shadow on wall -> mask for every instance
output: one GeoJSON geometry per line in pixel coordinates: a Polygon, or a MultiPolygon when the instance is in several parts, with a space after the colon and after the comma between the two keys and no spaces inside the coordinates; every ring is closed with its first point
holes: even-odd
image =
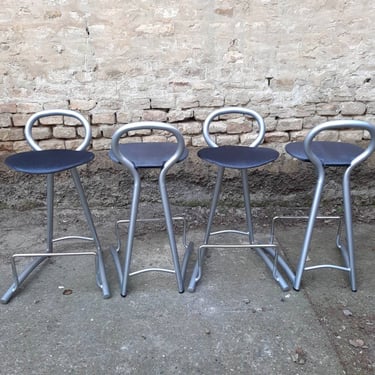
{"type": "MultiPolygon", "coordinates": [[[[297,210],[305,210],[310,204],[316,177],[314,168],[308,163],[301,163],[282,155],[273,165],[249,172],[249,185],[255,217],[259,209],[259,214],[268,217],[277,214],[288,214],[297,210]]],[[[196,155],[196,149],[192,149],[186,161],[175,166],[169,173],[167,183],[171,204],[181,212],[189,212],[195,221],[204,223],[207,215],[216,174],[215,168],[203,163],[196,155]]],[[[96,159],[86,167],[81,169],[82,181],[91,207],[118,207],[129,208],[132,189],[131,175],[121,167],[108,159],[107,152],[96,152],[96,159]]],[[[28,209],[45,206],[45,179],[41,176],[26,175],[8,170],[1,159],[0,178],[2,188],[0,194],[0,208],[28,209]]],[[[352,173],[353,212],[362,220],[371,221],[373,215],[364,215],[365,209],[371,210],[375,203],[375,190],[370,182],[373,176],[375,158],[373,157],[352,173]]],[[[228,170],[225,175],[225,182],[222,189],[223,198],[218,209],[225,214],[242,215],[243,202],[240,177],[237,172],[228,170]]],[[[341,205],[341,176],[334,168],[327,172],[327,187],[323,200],[327,212],[341,214],[338,210],[341,205]]],[[[58,205],[71,208],[78,207],[77,197],[73,186],[66,173],[61,173],[56,179],[56,184],[65,185],[63,189],[58,189],[55,198],[58,205]]],[[[149,176],[142,185],[141,204],[148,208],[161,202],[156,182],[158,174],[153,171],[142,171],[149,176]]]]}

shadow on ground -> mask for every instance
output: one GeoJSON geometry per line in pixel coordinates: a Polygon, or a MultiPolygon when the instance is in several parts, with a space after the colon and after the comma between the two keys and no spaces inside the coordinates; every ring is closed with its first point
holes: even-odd
{"type": "MultiPolygon", "coordinates": [[[[375,326],[375,279],[372,271],[375,260],[373,225],[362,223],[356,224],[358,292],[351,292],[346,274],[336,271],[322,270],[305,274],[301,291],[282,292],[256,253],[244,250],[212,250],[205,261],[203,277],[195,293],[178,294],[174,275],[149,273],[131,278],[127,298],[120,297],[117,279],[108,249],[115,242],[114,221],[128,213],[120,210],[96,208],[93,212],[104,251],[112,298],[105,301],[95,283],[93,259],[89,258],[60,258],[47,261],[36,273],[31,276],[9,304],[0,306],[0,325],[1,329],[0,352],[3,374],[188,374],[372,374],[374,370],[375,326]]],[[[3,293],[11,280],[9,256],[15,252],[43,251],[45,212],[39,208],[25,211],[1,210],[2,249],[0,255],[0,288],[3,293]]],[[[139,226],[134,253],[134,267],[170,263],[168,243],[162,228],[151,232],[139,226]]],[[[303,224],[278,226],[277,237],[290,264],[295,265],[303,231],[303,224]]],[[[310,257],[312,262],[318,257],[338,258],[334,243],[334,228],[322,225],[316,232],[316,241],[310,257]]],[[[79,210],[69,209],[57,214],[56,228],[58,232],[86,230],[79,210]]],[[[189,238],[199,245],[203,237],[203,230],[198,224],[189,231],[189,238]]],[[[268,234],[265,223],[258,228],[262,236],[268,234]]]]}

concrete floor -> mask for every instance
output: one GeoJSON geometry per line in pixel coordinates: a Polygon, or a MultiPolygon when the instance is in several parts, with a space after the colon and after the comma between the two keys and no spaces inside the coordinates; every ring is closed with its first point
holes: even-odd
{"type": "MultiPolygon", "coordinates": [[[[149,273],[132,277],[126,298],[121,297],[112,259],[107,249],[115,242],[114,223],[121,213],[106,209],[95,209],[93,213],[103,248],[112,297],[104,300],[95,283],[93,259],[87,257],[61,258],[47,261],[25,283],[9,304],[0,306],[0,374],[8,374],[286,374],[373,374],[375,370],[375,278],[373,272],[375,261],[375,232],[369,224],[355,225],[356,237],[358,290],[355,294],[350,290],[347,275],[339,271],[323,270],[305,273],[301,291],[281,291],[260,259],[254,252],[245,250],[211,250],[205,260],[203,277],[194,293],[178,294],[174,276],[169,274],[149,273]]],[[[11,281],[10,254],[43,250],[45,212],[39,208],[26,211],[1,210],[0,292],[4,292],[11,281]]],[[[141,227],[134,250],[134,265],[170,264],[167,239],[162,231],[148,232],[141,227]]],[[[278,227],[277,237],[290,264],[294,268],[303,234],[303,224],[278,227]]],[[[339,258],[334,246],[334,229],[326,224],[317,230],[311,262],[318,257],[339,258]]],[[[78,219],[80,212],[72,209],[57,217],[57,228],[80,229],[84,224],[78,219]]],[[[204,228],[194,228],[189,233],[189,238],[199,245],[202,241],[204,228]]],[[[261,236],[266,234],[266,228],[261,227],[261,236]]]]}

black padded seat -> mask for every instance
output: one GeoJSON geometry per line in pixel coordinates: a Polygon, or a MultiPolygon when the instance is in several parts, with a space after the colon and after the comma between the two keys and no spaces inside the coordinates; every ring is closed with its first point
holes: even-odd
{"type": "MultiPolygon", "coordinates": [[[[162,168],[167,161],[173,156],[177,149],[177,144],[169,142],[158,142],[160,143],[150,142],[136,143],[119,144],[119,152],[133,163],[135,168],[162,168]]],[[[180,162],[186,159],[188,155],[188,151],[186,147],[177,162],[180,162]]],[[[112,150],[110,150],[109,155],[114,162],[119,162],[118,158],[114,154],[112,150]]]]}
{"type": "Polygon", "coordinates": [[[269,163],[274,161],[278,158],[279,154],[276,150],[268,148],[227,145],[226,146],[212,147],[205,148],[199,151],[198,152],[198,156],[202,159],[208,162],[225,168],[242,169],[255,168],[269,163]]]}
{"type": "Polygon", "coordinates": [[[51,149],[53,150],[31,151],[23,152],[9,156],[5,161],[5,164],[10,168],[16,171],[31,174],[49,174],[69,170],[87,163],[94,159],[94,153],[87,151],[82,151],[59,149],[51,149]]]}
{"type": "MultiPolygon", "coordinates": [[[[312,141],[311,146],[312,152],[319,158],[324,166],[349,166],[354,159],[364,151],[361,147],[353,144],[341,142],[325,141],[312,141]]],[[[289,154],[299,160],[308,162],[310,161],[305,151],[304,142],[294,142],[286,145],[285,149],[289,154]]]]}

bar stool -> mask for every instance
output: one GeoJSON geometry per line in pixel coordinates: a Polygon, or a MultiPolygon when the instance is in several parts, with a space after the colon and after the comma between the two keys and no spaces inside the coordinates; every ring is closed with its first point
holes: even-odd
{"type": "Polygon", "coordinates": [[[188,154],[182,134],[171,125],[159,122],[145,121],[124,125],[113,134],[109,156],[114,162],[122,164],[130,173],[133,179],[133,189],[130,219],[116,221],[116,227],[117,247],[111,247],[111,251],[119,278],[121,296],[126,297],[129,277],[152,271],[174,273],[176,277],[178,289],[180,293],[184,292],[184,281],[189,258],[193,248],[193,242],[187,243],[186,238],[186,220],[182,217],[172,217],[166,183],[166,176],[171,167],[177,163],[185,160],[188,154]],[[163,219],[146,219],[138,218],[138,210],[141,187],[141,177],[139,172],[143,169],[159,169],[159,187],[170,246],[174,269],[152,267],[131,272],[131,260],[133,248],[135,231],[137,222],[151,222],[163,219]],[[176,143],[168,142],[138,142],[120,143],[122,137],[129,132],[138,132],[144,130],[161,131],[175,138],[176,143]],[[182,264],[180,262],[173,225],[175,221],[183,221],[183,244],[185,249],[182,264]],[[119,226],[124,223],[128,225],[128,232],[125,253],[124,265],[122,268],[119,254],[121,249],[121,236],[119,232],[119,226]]]}
{"type": "Polygon", "coordinates": [[[220,248],[253,248],[263,260],[268,268],[272,271],[273,276],[283,290],[289,290],[289,285],[278,270],[278,266],[281,266],[289,278],[293,278],[293,273],[286,263],[278,253],[276,245],[270,241],[270,243],[260,243],[255,240],[253,229],[248,181],[248,170],[273,162],[278,158],[279,153],[271,148],[257,147],[263,142],[266,129],[263,119],[258,113],[250,109],[235,107],[227,107],[213,111],[205,120],[203,126],[203,135],[208,147],[202,149],[198,152],[198,156],[203,160],[211,164],[217,165],[217,176],[207,225],[203,244],[199,247],[198,255],[190,282],[188,290],[194,292],[197,284],[202,276],[202,264],[207,249],[220,248]],[[215,215],[221,189],[224,172],[226,168],[239,170],[241,173],[243,194],[246,217],[246,230],[229,229],[211,232],[211,228],[215,215]],[[255,139],[250,146],[228,145],[219,146],[212,138],[210,134],[210,127],[215,119],[228,114],[237,114],[249,119],[258,127],[258,133],[255,139]],[[220,243],[210,244],[209,241],[212,236],[231,234],[245,236],[247,243],[234,243],[228,244],[220,243]]]}
{"type": "MultiPolygon", "coordinates": [[[[321,268],[331,268],[348,272],[352,291],[356,291],[355,261],[353,231],[352,222],[352,214],[350,180],[352,170],[370,156],[375,148],[375,126],[367,122],[354,120],[338,120],[327,122],[314,127],[308,134],[303,142],[296,142],[286,145],[286,152],[297,159],[306,162],[311,162],[315,167],[317,175],[317,179],[315,190],[309,215],[307,218],[307,225],[298,263],[294,282],[293,286],[295,290],[299,290],[301,285],[302,277],[304,271],[313,270],[321,268]],[[314,227],[316,220],[320,218],[325,219],[331,218],[328,216],[318,216],[318,212],[325,182],[325,169],[329,167],[336,167],[343,168],[342,188],[343,194],[344,228],[345,239],[346,244],[341,241],[340,227],[336,239],[336,244],[342,255],[344,263],[344,266],[333,264],[322,264],[306,267],[306,261],[310,247],[314,227]],[[343,130],[345,129],[352,129],[364,131],[368,131],[370,139],[366,148],[362,148],[352,143],[314,140],[321,132],[336,130],[343,130]]],[[[335,219],[342,219],[339,217],[332,217],[335,219]]]]}
{"type": "Polygon", "coordinates": [[[25,138],[33,151],[22,152],[9,156],[4,163],[13,170],[24,173],[47,176],[47,248],[45,253],[14,254],[11,260],[14,282],[0,300],[6,305],[17,291],[22,283],[38,265],[49,258],[59,256],[79,256],[86,255],[95,257],[96,273],[96,282],[101,289],[104,298],[110,298],[110,293],[106,276],[101,247],[78,173],[77,167],[88,163],[94,159],[94,154],[87,151],[91,138],[91,128],[86,119],[80,114],[74,111],[57,109],[58,110],[47,110],[36,113],[29,118],[25,126],[25,138]],[[75,235],[54,238],[54,174],[63,171],[70,171],[76,189],[78,193],[87,223],[92,237],[79,236],[75,235]],[[58,149],[43,150],[33,138],[32,133],[32,127],[38,120],[52,116],[60,116],[74,118],[82,125],[85,133],[83,141],[76,150],[58,149]],[[54,243],[65,240],[74,240],[93,241],[96,247],[96,251],[69,252],[54,252],[54,243]],[[19,275],[17,270],[16,259],[21,258],[34,258],[19,275]]]}

